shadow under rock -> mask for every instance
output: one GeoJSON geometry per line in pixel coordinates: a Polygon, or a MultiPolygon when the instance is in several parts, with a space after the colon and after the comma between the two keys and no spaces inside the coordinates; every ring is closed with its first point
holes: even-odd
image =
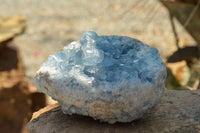
{"type": "Polygon", "coordinates": [[[167,62],[170,63],[178,62],[184,60],[186,60],[187,63],[191,62],[191,59],[194,58],[199,58],[200,56],[200,51],[197,46],[192,46],[188,47],[182,48],[176,51],[170,56],[168,57],[167,62]]]}
{"type": "Polygon", "coordinates": [[[0,71],[8,71],[12,69],[17,69],[18,65],[18,58],[17,51],[16,47],[11,44],[10,44],[6,46],[0,51],[0,71]]]}

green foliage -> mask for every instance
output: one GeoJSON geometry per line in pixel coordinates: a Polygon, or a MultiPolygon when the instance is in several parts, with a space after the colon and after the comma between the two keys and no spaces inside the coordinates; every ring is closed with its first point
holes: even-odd
{"type": "Polygon", "coordinates": [[[174,76],[170,70],[168,70],[167,73],[167,77],[165,83],[167,89],[172,90],[182,90],[183,89],[174,76]]]}

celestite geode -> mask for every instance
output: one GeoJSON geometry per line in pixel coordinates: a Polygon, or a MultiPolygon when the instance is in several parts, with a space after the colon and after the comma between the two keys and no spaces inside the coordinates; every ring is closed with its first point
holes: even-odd
{"type": "Polygon", "coordinates": [[[128,122],[142,117],[149,113],[152,109],[159,101],[164,91],[165,86],[166,70],[165,64],[162,61],[156,48],[152,48],[138,40],[129,37],[121,36],[98,36],[95,32],[90,31],[83,33],[80,41],[73,42],[63,48],[64,50],[49,56],[46,62],[42,64],[41,68],[39,69],[35,78],[35,84],[40,92],[44,92],[59,102],[65,114],[79,114],[93,117],[95,119],[100,119],[101,121],[105,121],[109,123],[122,122],[128,122]]]}

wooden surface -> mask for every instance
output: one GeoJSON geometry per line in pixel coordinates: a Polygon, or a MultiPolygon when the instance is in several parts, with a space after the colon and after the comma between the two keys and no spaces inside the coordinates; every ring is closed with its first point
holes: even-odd
{"type": "Polygon", "coordinates": [[[185,90],[179,91],[166,90],[164,95],[160,103],[148,117],[129,123],[119,123],[113,124],[103,123],[99,121],[89,117],[77,115],[71,115],[71,116],[63,114],[59,104],[50,105],[37,112],[33,114],[32,120],[28,124],[29,130],[33,133],[200,133],[200,91],[189,91],[185,90]]]}

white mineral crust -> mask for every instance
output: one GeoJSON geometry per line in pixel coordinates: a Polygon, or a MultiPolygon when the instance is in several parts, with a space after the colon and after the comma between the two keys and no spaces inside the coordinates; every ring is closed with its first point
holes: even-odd
{"type": "Polygon", "coordinates": [[[129,37],[121,36],[99,36],[93,31],[83,33],[80,41],[73,42],[63,48],[64,50],[48,57],[47,61],[43,63],[40,69],[39,69],[35,78],[35,84],[39,91],[47,94],[60,103],[62,110],[65,114],[77,114],[89,116],[109,123],[122,122],[129,122],[133,120],[138,119],[148,114],[159,101],[164,91],[165,86],[166,70],[165,64],[162,61],[156,48],[152,48],[138,40],[129,37]]]}

